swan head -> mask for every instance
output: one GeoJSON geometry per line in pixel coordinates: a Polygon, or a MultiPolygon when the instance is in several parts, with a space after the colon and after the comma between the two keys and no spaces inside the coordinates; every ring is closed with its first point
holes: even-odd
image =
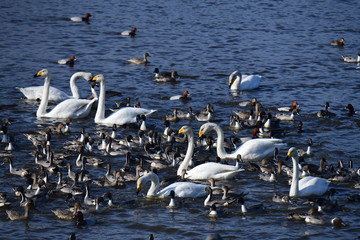
{"type": "Polygon", "coordinates": [[[240,75],[238,71],[234,71],[229,77],[229,81],[228,86],[230,89],[232,85],[235,81],[237,79],[240,78],[241,81],[241,73],[240,75]],[[236,75],[236,78],[235,77],[236,75]]]}
{"type": "Polygon", "coordinates": [[[49,74],[47,69],[43,69],[41,70],[34,75],[34,77],[38,77],[42,76],[43,77],[47,77],[48,75],[49,74]]]}
{"type": "Polygon", "coordinates": [[[188,126],[186,125],[182,127],[178,130],[178,134],[185,134],[191,131],[191,128],[188,126]]]}
{"type": "Polygon", "coordinates": [[[91,77],[93,78],[89,81],[99,83],[103,81],[104,81],[104,76],[102,74],[98,74],[100,75],[97,75],[93,77],[91,77]]]}
{"type": "Polygon", "coordinates": [[[212,123],[207,123],[203,124],[200,128],[199,133],[199,137],[201,137],[209,131],[213,129],[214,129],[214,127],[212,123]]]}
{"type": "Polygon", "coordinates": [[[93,79],[93,75],[91,73],[85,72],[82,74],[82,77],[87,81],[91,81],[93,79]]]}
{"type": "Polygon", "coordinates": [[[286,156],[287,159],[294,156],[297,156],[297,151],[295,147],[291,147],[288,151],[287,154],[287,158],[286,156]]]}

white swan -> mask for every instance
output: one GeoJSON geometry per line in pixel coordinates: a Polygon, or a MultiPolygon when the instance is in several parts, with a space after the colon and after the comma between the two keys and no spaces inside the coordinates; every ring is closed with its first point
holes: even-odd
{"type": "Polygon", "coordinates": [[[131,107],[124,107],[114,112],[109,116],[105,118],[105,80],[103,74],[98,75],[93,77],[92,81],[100,83],[100,90],[98,106],[94,120],[96,124],[101,124],[111,126],[114,124],[121,125],[138,122],[136,116],[140,115],[144,115],[146,116],[156,111],[157,110],[152,110],[143,108],[131,107]]]}
{"type": "MultiPolygon", "coordinates": [[[[48,100],[50,101],[59,102],[64,100],[74,98],[79,100],[80,96],[78,88],[75,83],[76,80],[81,77],[89,81],[92,77],[91,73],[81,72],[76,72],[71,76],[70,81],[70,87],[72,95],[73,96],[70,96],[64,92],[54,87],[50,87],[49,92],[49,96],[48,100]]],[[[42,97],[44,86],[33,86],[29,87],[23,88],[18,88],[24,95],[27,99],[31,100],[35,100],[43,98],[42,97]]]]}
{"type": "Polygon", "coordinates": [[[288,150],[287,157],[292,157],[293,167],[293,174],[292,181],[289,193],[290,198],[291,197],[299,197],[316,196],[320,196],[324,194],[328,189],[328,188],[330,181],[327,180],[323,178],[309,176],[305,177],[300,180],[299,179],[299,169],[298,156],[296,148],[292,147],[288,150]]]}
{"type": "Polygon", "coordinates": [[[182,176],[183,171],[186,170],[185,179],[202,180],[206,180],[210,178],[219,179],[232,179],[240,172],[245,170],[239,167],[238,161],[235,166],[213,162],[209,162],[201,164],[189,170],[187,170],[193,154],[194,150],[194,137],[193,132],[189,126],[183,126],[178,132],[179,134],[183,134],[187,136],[188,140],[188,146],[186,154],[183,161],[180,165],[177,171],[177,176],[182,176]]]}
{"type": "Polygon", "coordinates": [[[49,112],[47,114],[46,110],[48,103],[49,92],[50,84],[50,75],[47,69],[43,69],[34,75],[35,78],[40,76],[45,78],[42,98],[38,109],[36,115],[37,117],[56,118],[62,118],[66,119],[69,118],[74,119],[83,118],[90,114],[91,108],[93,104],[97,99],[90,100],[84,99],[68,99],[61,102],[57,105],[49,112]]]}
{"type": "Polygon", "coordinates": [[[265,158],[273,157],[274,149],[275,147],[280,148],[285,145],[281,139],[269,138],[263,138],[251,139],[247,141],[231,153],[227,153],[224,148],[224,134],[221,128],[217,124],[213,123],[204,123],[200,128],[199,135],[200,137],[210,131],[214,129],[217,133],[217,154],[221,159],[228,158],[232,159],[236,159],[239,154],[241,155],[241,159],[245,161],[259,161],[265,158]]]}
{"type": "Polygon", "coordinates": [[[259,75],[243,75],[237,71],[234,71],[229,77],[229,88],[232,90],[249,90],[257,88],[260,86],[260,81],[262,77],[259,75]],[[235,77],[236,75],[236,79],[235,77]]]}
{"type": "Polygon", "coordinates": [[[147,173],[149,174],[144,175],[137,180],[137,194],[141,191],[143,185],[150,181],[151,181],[151,185],[147,193],[146,197],[156,197],[163,198],[168,197],[172,189],[175,193],[175,197],[191,197],[189,198],[203,197],[207,195],[205,189],[207,185],[194,183],[190,182],[175,182],[170,185],[159,191],[159,185],[160,187],[159,179],[158,175],[152,172],[147,173]]]}

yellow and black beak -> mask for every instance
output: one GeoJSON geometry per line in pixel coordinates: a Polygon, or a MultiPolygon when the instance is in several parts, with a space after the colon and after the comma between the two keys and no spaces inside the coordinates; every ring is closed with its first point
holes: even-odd
{"type": "Polygon", "coordinates": [[[92,82],[96,82],[98,78],[98,75],[94,76],[90,81],[92,82]]]}
{"type": "Polygon", "coordinates": [[[184,133],[183,132],[183,128],[181,128],[178,130],[178,134],[184,133]]]}
{"type": "Polygon", "coordinates": [[[202,136],[203,136],[204,133],[201,129],[198,134],[200,138],[202,136]]]}
{"type": "Polygon", "coordinates": [[[139,184],[138,183],[137,188],[136,194],[138,195],[141,190],[141,185],[139,184]]]}
{"type": "Polygon", "coordinates": [[[42,76],[43,71],[42,70],[38,72],[33,76],[36,77],[42,76]]]}
{"type": "Polygon", "coordinates": [[[286,156],[285,160],[287,160],[292,156],[291,152],[288,152],[286,156]]]}

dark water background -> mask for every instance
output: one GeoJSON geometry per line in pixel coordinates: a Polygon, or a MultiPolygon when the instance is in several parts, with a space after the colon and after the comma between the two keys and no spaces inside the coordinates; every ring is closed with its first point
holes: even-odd
{"type": "MultiPolygon", "coordinates": [[[[351,102],[358,111],[360,107],[360,71],[355,64],[343,63],[341,55],[355,56],[359,49],[360,29],[360,6],[357,0],[337,1],[333,0],[319,1],[142,1],[0,1],[0,47],[1,51],[0,66],[0,119],[8,117],[14,120],[8,131],[15,139],[18,149],[11,154],[16,166],[33,167],[32,144],[23,136],[23,132],[42,129],[56,121],[37,119],[35,115],[38,103],[24,100],[22,95],[16,88],[43,84],[43,80],[31,77],[39,70],[47,67],[52,75],[52,85],[69,92],[68,80],[73,73],[80,71],[105,74],[108,89],[117,93],[106,101],[107,108],[113,107],[114,103],[130,95],[133,101],[139,100],[143,107],[159,110],[146,121],[149,127],[163,132],[162,118],[176,107],[184,109],[190,106],[197,112],[210,102],[215,108],[214,120],[225,130],[225,135],[250,136],[250,130],[233,132],[228,129],[228,120],[232,110],[239,109],[237,102],[255,97],[270,111],[297,100],[301,108],[301,115],[298,119],[304,122],[304,134],[296,133],[296,122],[282,124],[288,133],[283,139],[290,146],[306,149],[306,140],[310,137],[314,140],[313,155],[308,161],[317,164],[320,157],[325,157],[329,164],[335,164],[338,159],[354,161],[355,167],[360,167],[359,115],[348,117],[343,107],[351,102]],[[239,93],[236,97],[230,94],[227,87],[227,76],[234,70],[239,70],[245,74],[259,74],[264,77],[259,89],[239,93]],[[155,66],[165,71],[177,70],[182,77],[177,84],[157,84],[152,78],[155,66]],[[148,66],[127,64],[124,59],[140,56],[148,51],[151,55],[148,66]],[[331,119],[316,118],[315,113],[322,108],[326,101],[330,102],[331,110],[338,115],[331,119]],[[166,100],[165,97],[179,94],[187,88],[193,99],[187,103],[166,100]],[[90,24],[70,22],[64,18],[82,15],[87,12],[92,13],[90,24]],[[74,54],[78,60],[73,68],[55,64],[57,60],[74,54]],[[115,33],[138,27],[136,38],[122,37],[115,33]],[[329,42],[344,36],[345,48],[330,46],[329,42]]],[[[258,179],[257,173],[243,172],[237,180],[218,183],[228,185],[232,190],[249,192],[247,199],[249,205],[263,203],[267,210],[267,214],[242,216],[237,206],[224,210],[232,213],[214,220],[206,217],[208,210],[202,206],[203,199],[184,200],[184,206],[172,212],[165,208],[169,200],[147,200],[135,194],[135,183],[128,183],[125,189],[111,190],[117,202],[131,201],[120,208],[85,217],[97,220],[96,224],[79,229],[71,222],[57,220],[50,210],[67,207],[62,196],[38,204],[29,221],[8,221],[4,208],[0,210],[0,231],[2,239],[66,239],[71,231],[75,231],[79,239],[146,239],[149,233],[153,233],[156,239],[204,239],[207,234],[216,232],[226,239],[353,239],[360,235],[359,231],[360,209],[358,203],[347,203],[347,196],[358,192],[351,183],[331,185],[336,189],[339,203],[345,205],[346,210],[328,214],[327,219],[338,215],[349,225],[339,230],[334,229],[329,225],[319,226],[287,221],[286,216],[293,210],[308,211],[308,206],[276,204],[271,201],[273,192],[287,193],[289,187],[285,181],[275,184],[264,182],[258,179]]],[[[95,125],[92,114],[87,119],[72,121],[73,134],[64,137],[53,136],[54,151],[61,152],[63,143],[78,136],[79,129],[83,127],[95,137],[97,131],[110,129],[95,125]]],[[[8,165],[0,167],[0,192],[7,192],[11,197],[13,185],[26,185],[22,178],[8,174],[8,165]]],[[[179,122],[172,125],[172,129],[179,129],[182,125],[190,124],[196,134],[202,123],[193,120],[179,122]]],[[[124,164],[124,156],[112,157],[100,156],[112,163],[115,170],[124,164]]],[[[93,186],[91,195],[96,196],[104,193],[105,189],[93,186]]],[[[88,169],[97,177],[106,172],[104,168],[88,169]]],[[[88,87],[84,81],[78,81],[84,92],[88,87]]],[[[170,171],[162,171],[159,178],[170,175],[170,171]]],[[[15,203],[13,208],[22,211],[15,203]]],[[[118,134],[126,135],[124,129],[118,134]]],[[[286,149],[279,153],[285,155],[286,149]]]]}

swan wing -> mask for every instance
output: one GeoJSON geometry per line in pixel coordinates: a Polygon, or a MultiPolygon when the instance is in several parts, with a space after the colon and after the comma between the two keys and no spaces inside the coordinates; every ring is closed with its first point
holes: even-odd
{"type": "Polygon", "coordinates": [[[299,182],[299,195],[302,196],[309,196],[313,195],[320,196],[324,194],[327,191],[330,181],[326,180],[327,179],[316,177],[309,176],[302,178],[299,182]]]}
{"type": "Polygon", "coordinates": [[[122,125],[130,123],[135,123],[136,121],[136,116],[139,115],[148,115],[153,113],[157,111],[143,108],[125,107],[124,107],[113,113],[108,117],[105,119],[104,124],[117,124],[122,125]]]}
{"type": "Polygon", "coordinates": [[[85,99],[68,99],[64,101],[63,101],[54,107],[50,112],[45,115],[46,117],[57,118],[69,118],[74,119],[86,117],[90,112],[92,104],[98,99],[89,100],[85,99]]]}
{"type": "Polygon", "coordinates": [[[257,88],[260,86],[260,81],[262,77],[259,75],[242,75],[242,78],[241,83],[239,87],[239,90],[249,90],[257,88]]]}
{"type": "Polygon", "coordinates": [[[167,197],[170,193],[171,190],[174,190],[175,194],[175,196],[180,197],[188,197],[193,198],[206,196],[207,194],[206,190],[205,189],[207,185],[202,184],[198,184],[190,182],[176,182],[159,191],[158,195],[160,196],[167,197]]]}
{"type": "Polygon", "coordinates": [[[236,158],[236,157],[239,153],[240,154],[242,159],[246,161],[256,161],[261,160],[265,158],[270,157],[273,155],[275,146],[276,147],[281,148],[282,146],[286,146],[284,145],[281,139],[271,139],[273,138],[266,139],[263,138],[259,139],[252,139],[247,141],[240,146],[236,151],[231,154],[236,158]]]}
{"type": "MultiPolygon", "coordinates": [[[[42,99],[43,90],[43,86],[32,86],[30,87],[22,88],[18,88],[24,95],[27,99],[32,100],[42,99]]],[[[57,102],[72,98],[69,96],[64,92],[54,87],[51,87],[50,85],[49,96],[49,101],[53,101],[57,102]]]]}
{"type": "MultiPolygon", "coordinates": [[[[224,164],[212,162],[208,162],[197,166],[188,171],[186,175],[186,178],[193,179],[207,179],[211,177],[215,178],[215,177],[221,173],[227,173],[232,171],[236,171],[240,170],[240,169],[235,166],[224,164]]],[[[244,170],[242,169],[241,169],[242,172],[244,170]]]]}

